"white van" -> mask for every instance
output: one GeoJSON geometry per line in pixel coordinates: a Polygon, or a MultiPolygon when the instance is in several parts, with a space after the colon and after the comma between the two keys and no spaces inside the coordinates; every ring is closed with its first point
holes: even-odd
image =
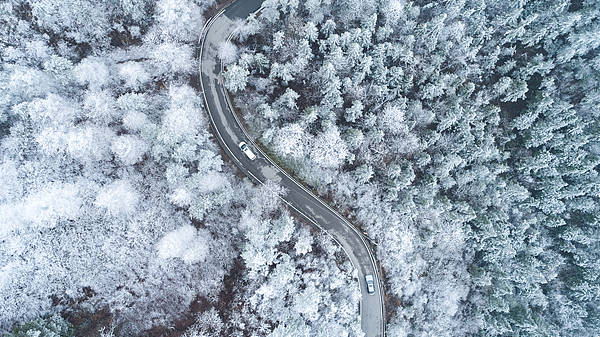
{"type": "Polygon", "coordinates": [[[367,287],[367,290],[370,295],[374,295],[375,291],[374,284],[374,280],[373,275],[369,274],[367,274],[366,276],[365,274],[365,279],[367,287]]]}
{"type": "Polygon", "coordinates": [[[242,142],[239,143],[239,147],[242,151],[250,160],[254,160],[256,157],[256,156],[250,149],[246,143],[242,141],[242,142]]]}

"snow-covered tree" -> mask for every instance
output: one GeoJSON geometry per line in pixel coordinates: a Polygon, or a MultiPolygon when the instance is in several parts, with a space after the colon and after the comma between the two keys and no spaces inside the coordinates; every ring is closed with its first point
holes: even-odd
{"type": "Polygon", "coordinates": [[[133,89],[138,89],[144,86],[151,79],[150,75],[143,65],[138,62],[134,62],[130,61],[120,65],[118,70],[120,76],[124,81],[126,86],[133,89]]]}
{"type": "Polygon", "coordinates": [[[149,149],[149,147],[145,141],[136,136],[130,135],[123,135],[115,138],[111,145],[111,150],[123,164],[128,165],[132,165],[137,163],[141,161],[146,153],[149,149]]]}
{"type": "Polygon", "coordinates": [[[72,39],[77,43],[88,43],[95,46],[104,47],[108,45],[109,40],[108,33],[111,25],[109,21],[109,17],[111,8],[107,2],[81,1],[68,1],[56,2],[50,1],[36,0],[30,2],[31,10],[31,14],[40,27],[57,35],[72,39]]]}
{"type": "Polygon", "coordinates": [[[99,89],[108,84],[110,80],[108,66],[105,60],[97,57],[87,57],[75,66],[74,70],[74,75],[78,82],[83,85],[87,85],[90,89],[94,90],[99,89]]]}
{"type": "Polygon", "coordinates": [[[115,106],[115,100],[109,91],[87,91],[83,101],[84,117],[95,121],[99,124],[108,124],[114,121],[114,119],[118,117],[118,113],[115,106]]]}
{"type": "Polygon", "coordinates": [[[238,52],[237,47],[232,42],[228,41],[224,41],[219,44],[218,51],[218,55],[219,59],[223,62],[224,65],[228,65],[236,60],[238,52]]]}
{"type": "Polygon", "coordinates": [[[10,333],[5,336],[10,337],[28,337],[32,336],[47,337],[67,337],[74,336],[75,330],[72,324],[67,321],[59,315],[54,315],[47,318],[39,318],[14,327],[10,333]]]}
{"type": "Polygon", "coordinates": [[[228,66],[226,71],[223,75],[225,79],[225,85],[229,91],[235,92],[243,90],[246,86],[248,79],[249,74],[250,74],[248,70],[244,68],[234,64],[229,66],[228,66]]]}
{"type": "Polygon", "coordinates": [[[173,41],[190,42],[196,40],[204,23],[201,8],[197,5],[195,1],[183,0],[161,0],[156,3],[155,17],[158,23],[156,27],[166,39],[173,41]]]}
{"type": "Polygon", "coordinates": [[[158,74],[169,77],[173,77],[178,74],[185,73],[189,73],[194,67],[195,62],[193,58],[193,50],[188,44],[179,44],[172,42],[165,42],[159,44],[150,52],[150,56],[157,69],[158,74]]]}
{"type": "Polygon", "coordinates": [[[275,145],[275,150],[281,155],[285,157],[289,156],[289,157],[298,159],[303,157],[305,154],[305,145],[307,137],[302,127],[298,124],[290,124],[278,130],[273,138],[273,142],[275,145]]]}
{"type": "Polygon", "coordinates": [[[342,139],[338,130],[336,127],[330,127],[315,138],[313,147],[311,151],[311,156],[316,163],[322,167],[327,168],[337,168],[341,166],[348,155],[347,147],[342,139]]]}
{"type": "Polygon", "coordinates": [[[135,211],[138,205],[140,197],[139,193],[138,193],[128,180],[120,180],[103,187],[99,192],[94,203],[99,207],[106,209],[111,214],[117,216],[131,214],[135,211]]]}
{"type": "Polygon", "coordinates": [[[208,252],[207,236],[210,235],[204,231],[200,231],[189,225],[184,225],[165,235],[158,243],[157,250],[160,257],[164,259],[173,258],[179,258],[188,263],[196,263],[204,261],[208,252]]]}

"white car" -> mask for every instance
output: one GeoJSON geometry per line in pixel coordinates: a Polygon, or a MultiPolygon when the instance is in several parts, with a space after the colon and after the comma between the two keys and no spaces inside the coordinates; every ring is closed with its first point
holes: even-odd
{"type": "Polygon", "coordinates": [[[375,291],[374,284],[374,280],[373,275],[369,274],[367,274],[366,276],[365,274],[365,279],[367,287],[367,290],[370,295],[374,295],[375,291]]]}
{"type": "Polygon", "coordinates": [[[246,156],[251,160],[252,160],[256,159],[256,155],[252,152],[246,143],[242,141],[242,142],[239,143],[239,147],[246,156]]]}

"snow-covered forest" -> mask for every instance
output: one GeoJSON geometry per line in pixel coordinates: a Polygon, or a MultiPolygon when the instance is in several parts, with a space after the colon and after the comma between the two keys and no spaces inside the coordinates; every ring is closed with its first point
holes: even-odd
{"type": "MultiPolygon", "coordinates": [[[[294,218],[276,196],[282,189],[274,184],[256,188],[223,157],[210,132],[209,125],[197,87],[197,41],[205,20],[220,5],[210,0],[11,0],[0,3],[0,248],[0,334],[4,336],[246,336],[250,335],[361,336],[358,310],[359,292],[354,271],[342,251],[326,237],[294,218]]],[[[236,55],[226,48],[221,55],[236,55]]]]}
{"type": "MultiPolygon", "coordinates": [[[[219,45],[219,56],[227,68],[223,79],[251,132],[274,158],[365,230],[374,242],[384,272],[388,336],[597,336],[600,329],[600,134],[600,3],[596,0],[457,0],[438,1],[372,0],[266,0],[259,14],[238,25],[232,40],[219,45]]],[[[297,219],[275,196],[284,192],[273,183],[256,188],[226,159],[211,135],[198,87],[197,51],[199,35],[206,20],[224,2],[211,0],[8,0],[0,4],[0,335],[12,336],[361,336],[358,308],[359,290],[351,264],[333,241],[297,219]]]]}
{"type": "Polygon", "coordinates": [[[225,82],[252,133],[285,166],[338,207],[352,215],[354,222],[363,226],[377,244],[377,254],[384,268],[390,336],[597,336],[600,329],[600,179],[598,175],[600,156],[600,3],[596,0],[459,0],[437,1],[374,0],[266,0],[262,11],[237,28],[232,45],[223,45],[220,52],[226,65],[225,82]]]}

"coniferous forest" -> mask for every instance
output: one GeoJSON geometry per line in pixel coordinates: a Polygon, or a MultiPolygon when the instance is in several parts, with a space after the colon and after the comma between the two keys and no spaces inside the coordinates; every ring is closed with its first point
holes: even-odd
{"type": "Polygon", "coordinates": [[[228,68],[226,85],[236,94],[237,104],[255,135],[296,174],[339,207],[348,210],[378,244],[377,252],[386,273],[391,321],[388,327],[389,336],[596,336],[600,330],[600,245],[599,210],[600,24],[600,3],[596,1],[401,1],[316,1],[266,1],[260,14],[241,27],[236,37],[240,55],[228,68]]]}

